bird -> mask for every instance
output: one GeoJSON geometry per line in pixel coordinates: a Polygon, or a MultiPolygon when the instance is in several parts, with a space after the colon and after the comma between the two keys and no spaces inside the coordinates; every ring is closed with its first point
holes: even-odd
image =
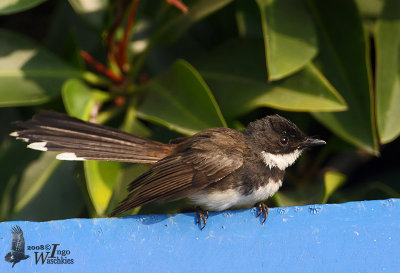
{"type": "Polygon", "coordinates": [[[282,185],[285,171],[307,148],[327,144],[322,140],[307,136],[292,122],[279,115],[269,115],[252,122],[243,130],[221,127],[209,128],[192,136],[175,138],[168,143],[164,143],[134,135],[117,129],[91,122],[87,122],[58,112],[46,110],[38,113],[29,121],[15,122],[17,126],[25,129],[13,132],[10,135],[29,143],[28,148],[44,151],[62,152],[55,157],[61,160],[78,160],[114,161],[151,164],[151,168],[145,172],[128,185],[128,196],[113,210],[111,216],[119,215],[136,207],[159,201],[173,201],[187,198],[196,208],[199,223],[202,230],[206,225],[209,211],[221,211],[231,208],[250,206],[255,206],[259,209],[256,217],[260,217],[262,224],[267,220],[268,208],[263,201],[275,194],[282,185]]]}
{"type": "Polygon", "coordinates": [[[11,251],[6,254],[5,259],[6,262],[12,263],[12,269],[15,265],[15,264],[30,257],[29,255],[25,255],[25,240],[23,234],[23,230],[22,232],[21,228],[17,225],[11,228],[12,238],[11,251]]]}

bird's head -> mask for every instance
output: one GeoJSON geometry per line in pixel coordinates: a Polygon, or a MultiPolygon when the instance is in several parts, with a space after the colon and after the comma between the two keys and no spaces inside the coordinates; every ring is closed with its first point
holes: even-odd
{"type": "Polygon", "coordinates": [[[244,132],[248,135],[252,142],[260,153],[264,161],[270,168],[277,167],[282,170],[294,163],[304,149],[312,147],[326,144],[326,142],[322,140],[306,136],[294,123],[278,115],[272,115],[250,123],[244,132]]]}

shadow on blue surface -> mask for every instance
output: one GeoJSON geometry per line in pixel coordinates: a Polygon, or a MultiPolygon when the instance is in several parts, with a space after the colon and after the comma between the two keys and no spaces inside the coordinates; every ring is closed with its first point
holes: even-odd
{"type": "Polygon", "coordinates": [[[44,222],[30,222],[20,221],[0,223],[0,253],[3,257],[0,262],[0,272],[266,272],[400,272],[400,199],[389,199],[375,201],[353,202],[342,204],[316,205],[292,207],[283,207],[271,209],[265,225],[261,225],[255,209],[211,213],[206,228],[201,232],[195,222],[197,217],[194,213],[171,215],[140,215],[121,218],[80,219],[44,222]],[[25,253],[31,257],[21,261],[13,268],[3,258],[11,249],[11,228],[17,225],[21,227],[25,240],[25,253]]]}

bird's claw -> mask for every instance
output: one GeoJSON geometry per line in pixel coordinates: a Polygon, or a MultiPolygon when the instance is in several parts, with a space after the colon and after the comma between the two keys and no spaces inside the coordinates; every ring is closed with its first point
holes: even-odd
{"type": "Polygon", "coordinates": [[[256,204],[256,205],[258,209],[257,217],[261,217],[263,213],[264,215],[264,216],[261,221],[261,223],[263,226],[266,220],[268,215],[269,209],[266,204],[265,204],[261,202],[259,203],[256,204]]]}
{"type": "Polygon", "coordinates": [[[208,210],[203,210],[200,208],[198,208],[196,209],[198,218],[196,222],[196,223],[200,225],[200,229],[201,231],[205,228],[209,214],[208,210]],[[203,222],[203,224],[201,227],[201,223],[203,222]]]}

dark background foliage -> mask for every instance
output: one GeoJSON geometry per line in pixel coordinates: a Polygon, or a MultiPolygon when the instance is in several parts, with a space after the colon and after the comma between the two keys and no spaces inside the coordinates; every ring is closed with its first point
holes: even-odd
{"type": "MultiPolygon", "coordinates": [[[[400,124],[400,3],[395,0],[347,0],[329,1],[307,0],[219,0],[152,1],[124,0],[15,1],[3,0],[0,9],[0,220],[26,219],[37,220],[105,216],[126,194],[126,185],[145,170],[148,166],[110,162],[62,162],[55,160],[55,155],[26,149],[25,144],[8,136],[14,129],[12,121],[29,119],[41,109],[51,109],[118,128],[139,135],[166,142],[171,138],[192,134],[212,126],[226,126],[241,129],[250,121],[275,112],[290,119],[310,135],[318,135],[329,143],[325,147],[305,153],[297,163],[289,169],[282,190],[267,202],[273,206],[282,206],[399,197],[400,191],[398,164],[400,124]]],[[[155,204],[136,209],[133,213],[180,212],[188,207],[183,201],[167,204],[155,204]]]]}

